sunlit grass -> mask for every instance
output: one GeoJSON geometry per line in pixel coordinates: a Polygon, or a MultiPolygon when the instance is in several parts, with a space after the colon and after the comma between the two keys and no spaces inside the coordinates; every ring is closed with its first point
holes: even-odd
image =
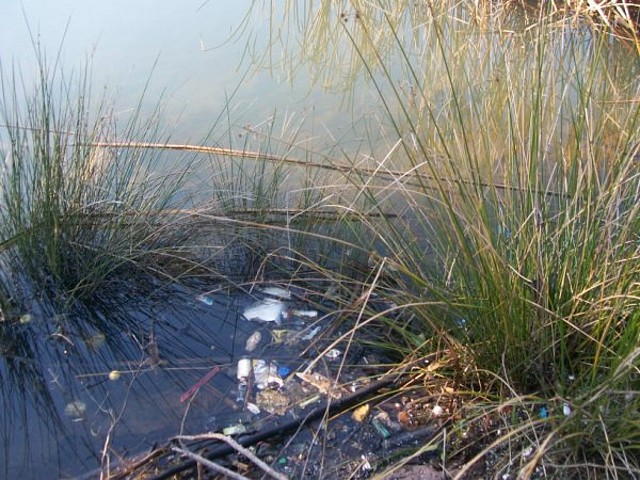
{"type": "MultiPolygon", "coordinates": [[[[308,148],[298,125],[284,133],[275,131],[274,122],[251,132],[257,143],[229,138],[230,149],[257,151],[251,158],[219,154],[208,156],[210,175],[192,195],[188,215],[174,215],[185,172],[153,175],[153,157],[161,149],[126,147],[127,140],[155,142],[155,125],[134,119],[116,138],[121,147],[99,146],[116,128],[91,111],[82,78],[77,92],[56,77],[40,57],[42,78],[34,96],[24,95],[14,77],[4,75],[2,111],[7,128],[3,146],[0,253],[15,270],[24,268],[39,285],[54,282],[74,295],[92,294],[117,272],[150,271],[173,281],[180,276],[182,246],[220,241],[220,256],[228,255],[237,243],[253,284],[277,276],[313,289],[314,298],[325,297],[335,316],[333,346],[350,347],[357,336],[408,365],[437,351],[448,363],[437,375],[454,383],[447,395],[469,401],[441,447],[469,426],[477,429],[475,448],[462,441],[448,448],[452,461],[466,462],[468,471],[497,453],[510,453],[493,465],[495,473],[591,474],[612,477],[640,473],[639,367],[640,363],[640,202],[638,57],[608,34],[547,9],[517,14],[495,7],[394,2],[322,4],[317,9],[297,10],[289,3],[283,7],[307,33],[300,54],[318,61],[319,80],[340,79],[348,89],[363,74],[377,92],[385,113],[384,128],[367,131],[371,152],[353,154],[337,149],[328,154],[308,148]],[[31,99],[24,110],[16,106],[23,95],[31,99]],[[503,412],[522,411],[519,417],[503,412]]],[[[9,310],[9,288],[0,288],[0,310],[9,310]]],[[[289,64],[292,76],[301,57],[295,55],[289,64]]]]}
{"type": "MultiPolygon", "coordinates": [[[[549,436],[533,445],[539,452],[520,471],[530,471],[539,464],[555,465],[564,462],[614,476],[618,470],[637,472],[639,467],[635,445],[639,440],[637,391],[640,279],[638,133],[638,58],[621,61],[607,37],[581,26],[569,28],[544,18],[525,32],[499,31],[499,40],[475,27],[459,29],[453,17],[433,15],[435,20],[424,25],[420,48],[409,50],[390,19],[387,24],[388,35],[398,47],[411,96],[397,85],[395,69],[383,67],[383,77],[368,69],[402,141],[394,168],[403,163],[408,174],[382,188],[362,184],[383,211],[390,190],[411,205],[402,220],[377,224],[370,231],[386,248],[378,258],[388,257],[399,284],[392,298],[401,299],[413,320],[402,328],[444,342],[470,362],[470,371],[489,372],[503,379],[502,383],[469,375],[469,387],[494,390],[502,396],[533,394],[564,399],[570,413],[553,427],[549,436]]],[[[363,45],[352,36],[355,51],[376,51],[373,32],[363,45]]],[[[414,339],[400,331],[396,348],[406,353],[414,339]]],[[[427,341],[415,346],[413,353],[429,353],[435,343],[427,341]]],[[[396,319],[389,319],[389,327],[397,332],[396,319]]],[[[495,444],[513,440],[509,434],[495,444]]],[[[366,68],[368,54],[360,55],[366,68]]]]}
{"type": "MultiPolygon", "coordinates": [[[[343,74],[340,79],[353,85],[360,74],[366,73],[388,115],[385,123],[396,133],[384,139],[391,147],[380,155],[380,148],[365,162],[352,160],[360,169],[344,176],[358,190],[344,207],[363,214],[355,231],[354,251],[375,251],[366,263],[373,272],[379,266],[391,282],[371,284],[374,274],[361,276],[360,293],[371,287],[399,305],[388,312],[370,312],[371,319],[355,326],[382,322],[390,332],[370,343],[388,348],[409,359],[444,348],[467,364],[454,374],[461,388],[490,396],[498,406],[510,398],[533,395],[550,409],[549,420],[530,412],[528,422],[505,426],[507,433],[488,441],[473,462],[484,461],[503,446],[532,449],[533,454],[517,455],[512,468],[526,476],[539,468],[548,475],[581,471],[611,477],[639,472],[638,369],[640,279],[640,174],[638,163],[640,105],[637,79],[640,66],[632,43],[619,43],[611,31],[599,32],[592,23],[543,7],[518,14],[439,4],[412,10],[403,2],[320,6],[302,11],[288,6],[283,15],[304,31],[301,50],[291,57],[293,66],[308,58],[343,74]]],[[[273,12],[274,24],[283,12],[273,12]]]]}

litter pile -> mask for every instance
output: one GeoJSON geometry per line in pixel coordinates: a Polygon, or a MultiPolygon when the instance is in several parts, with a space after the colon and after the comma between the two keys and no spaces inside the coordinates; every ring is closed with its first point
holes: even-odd
{"type": "MultiPolygon", "coordinates": [[[[109,478],[140,478],[169,479],[192,478],[197,470],[198,478],[279,478],[366,479],[401,458],[409,458],[421,468],[413,472],[387,478],[443,478],[442,454],[444,448],[457,438],[464,444],[467,437],[448,435],[449,427],[464,423],[466,414],[455,385],[450,385],[437,372],[447,361],[443,352],[405,364],[399,369],[385,362],[380,353],[345,341],[337,342],[354,325],[346,321],[338,325],[332,313],[335,309],[278,287],[269,287],[254,293],[238,306],[238,328],[234,340],[236,355],[230,364],[215,366],[180,396],[180,404],[209,404],[206,422],[182,430],[193,434],[178,436],[144,456],[109,472],[109,478]],[[229,385],[212,400],[206,387],[220,372],[229,385]]],[[[477,435],[467,426],[469,437],[486,436],[487,420],[482,418],[477,435]]],[[[195,298],[207,307],[215,304],[205,293],[195,298]]],[[[448,474],[452,472],[453,465],[447,465],[448,474]]],[[[358,330],[358,335],[366,335],[365,330],[358,330]]],[[[393,305],[381,305],[392,311],[393,305]]]]}

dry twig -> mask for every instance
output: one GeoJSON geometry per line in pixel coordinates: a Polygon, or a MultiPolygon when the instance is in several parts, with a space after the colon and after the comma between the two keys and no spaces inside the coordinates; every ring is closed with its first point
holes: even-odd
{"type": "MultiPolygon", "coordinates": [[[[230,437],[219,433],[208,433],[191,436],[177,436],[176,439],[193,441],[198,440],[208,440],[213,439],[222,441],[226,443],[236,450],[239,453],[243,455],[266,473],[277,480],[288,480],[286,476],[274,470],[268,465],[257,457],[249,450],[238,443],[230,437]]],[[[206,459],[199,457],[203,460],[202,465],[210,466],[209,463],[213,463],[206,459]]],[[[201,462],[193,456],[187,455],[199,462],[201,462]]],[[[217,468],[224,468],[215,464],[217,468]]]]}

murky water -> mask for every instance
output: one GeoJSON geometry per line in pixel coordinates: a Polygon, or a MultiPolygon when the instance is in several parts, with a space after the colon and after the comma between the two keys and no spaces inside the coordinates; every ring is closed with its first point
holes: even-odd
{"type": "Polygon", "coordinates": [[[103,304],[77,305],[61,314],[42,306],[50,304],[42,298],[33,298],[33,308],[16,322],[2,322],[0,335],[3,360],[0,366],[0,377],[3,381],[0,438],[2,442],[2,475],[6,478],[45,478],[77,476],[93,471],[100,465],[106,469],[123,456],[139,454],[179,433],[191,434],[237,426],[244,398],[238,382],[238,361],[242,358],[263,359],[282,379],[301,365],[300,353],[315,335],[330,322],[329,316],[322,318],[299,290],[276,289],[274,293],[259,287],[245,291],[213,285],[194,288],[147,285],[143,288],[121,284],[110,293],[103,304]],[[275,305],[288,314],[272,318],[267,311],[275,305]]]}
{"type": "MultiPolygon", "coordinates": [[[[140,290],[122,285],[114,299],[102,305],[83,305],[62,309],[52,306],[36,291],[24,293],[34,308],[26,310],[19,326],[0,323],[2,402],[0,422],[0,478],[37,478],[74,477],[94,470],[107,460],[142,452],[180,432],[199,433],[236,408],[236,364],[250,335],[262,328],[263,342],[253,352],[259,358],[271,341],[269,330],[242,318],[242,310],[256,297],[226,290],[211,294],[204,303],[198,299],[199,290],[140,290]],[[204,382],[194,395],[184,395],[216,366],[220,368],[213,381],[204,382]]],[[[0,36],[2,68],[7,75],[13,67],[19,68],[27,87],[36,80],[35,41],[52,64],[58,54],[64,75],[79,71],[86,62],[90,63],[94,93],[105,87],[116,104],[116,116],[123,118],[137,105],[144,90],[146,110],[151,111],[159,101],[164,108],[163,117],[175,143],[200,143],[226,108],[233,110],[232,123],[221,128],[244,133],[246,126],[257,125],[275,115],[313,115],[314,121],[335,126],[350,122],[351,111],[337,109],[342,97],[323,92],[320,88],[311,91],[301,72],[294,85],[265,72],[252,72],[242,41],[228,40],[253,2],[179,2],[150,0],[132,3],[123,1],[90,3],[74,1],[4,1],[0,6],[0,36]]],[[[296,367],[296,355],[285,350],[268,354],[291,368],[296,367]]],[[[215,289],[215,285],[202,285],[202,290],[215,289]]]]}

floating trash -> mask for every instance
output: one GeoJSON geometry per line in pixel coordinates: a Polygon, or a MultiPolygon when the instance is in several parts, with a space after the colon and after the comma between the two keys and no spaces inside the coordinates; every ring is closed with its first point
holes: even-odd
{"type": "Polygon", "coordinates": [[[317,318],[318,316],[318,311],[314,310],[292,310],[291,314],[295,316],[302,317],[313,318],[317,318]]]}
{"type": "Polygon", "coordinates": [[[321,328],[322,327],[318,326],[308,332],[308,333],[301,337],[302,340],[310,340],[312,339],[320,332],[321,328]]]}
{"type": "Polygon", "coordinates": [[[244,310],[243,315],[246,319],[250,321],[254,320],[268,322],[276,322],[279,326],[284,318],[287,316],[285,304],[279,300],[267,299],[252,305],[244,310]]]}
{"type": "Polygon", "coordinates": [[[342,354],[341,350],[337,349],[333,348],[335,349],[330,349],[325,355],[326,358],[331,361],[335,360],[340,357],[341,353],[342,354]]]}
{"type": "Polygon", "coordinates": [[[278,372],[278,367],[273,363],[267,363],[265,360],[257,359],[253,361],[253,368],[255,383],[256,387],[260,390],[267,388],[270,384],[276,384],[281,387],[284,383],[278,372]]]}
{"type": "Polygon", "coordinates": [[[280,344],[284,342],[292,333],[290,330],[279,329],[275,329],[271,331],[272,338],[274,344],[280,344]]]}
{"type": "Polygon", "coordinates": [[[243,434],[248,432],[247,426],[243,424],[236,424],[238,425],[234,425],[224,428],[223,430],[223,434],[229,436],[234,435],[238,435],[243,434]]]}
{"type": "Polygon", "coordinates": [[[19,323],[22,324],[26,324],[31,322],[33,317],[32,316],[31,314],[24,314],[19,317],[19,323]]]}
{"type": "Polygon", "coordinates": [[[206,294],[200,294],[196,296],[196,300],[209,306],[212,306],[214,303],[214,298],[206,294]]]}
{"type": "Polygon", "coordinates": [[[262,338],[261,332],[257,331],[255,331],[252,335],[248,337],[245,347],[248,352],[255,350],[257,346],[260,342],[262,338]]]}
{"type": "Polygon", "coordinates": [[[342,393],[339,389],[334,387],[332,381],[328,378],[318,373],[313,373],[297,372],[296,376],[305,382],[308,383],[316,388],[322,393],[330,396],[333,398],[338,399],[342,397],[342,393]]]}
{"type": "Polygon", "coordinates": [[[82,418],[86,412],[87,408],[86,404],[81,401],[72,401],[66,405],[64,411],[65,415],[73,419],[77,420],[82,418]]]}
{"type": "Polygon", "coordinates": [[[287,300],[291,300],[291,293],[284,289],[277,287],[267,287],[260,290],[264,294],[277,298],[287,300]]]}
{"type": "Polygon", "coordinates": [[[117,381],[121,376],[121,372],[117,370],[112,370],[109,374],[108,376],[110,381],[117,381]]]}
{"type": "Polygon", "coordinates": [[[433,416],[438,417],[442,416],[444,414],[444,410],[441,406],[436,404],[433,408],[432,411],[433,416]]]}
{"type": "Polygon", "coordinates": [[[352,417],[356,422],[361,423],[366,419],[369,413],[370,409],[370,408],[369,404],[365,404],[355,409],[352,414],[352,417]]]}
{"type": "Polygon", "coordinates": [[[236,398],[236,402],[240,403],[244,402],[248,387],[249,377],[251,373],[252,365],[251,360],[247,358],[243,358],[238,361],[236,377],[237,376],[238,381],[238,390],[236,398]]]}
{"type": "Polygon", "coordinates": [[[243,358],[238,361],[237,370],[237,376],[236,374],[238,380],[242,380],[244,379],[248,380],[249,375],[251,374],[251,370],[252,366],[250,358],[243,358]]]}
{"type": "Polygon", "coordinates": [[[247,402],[245,406],[248,411],[255,415],[259,415],[261,412],[260,408],[256,404],[249,402],[247,402]]]}
{"type": "Polygon", "coordinates": [[[285,377],[291,372],[291,369],[289,367],[285,366],[279,366],[277,371],[280,376],[284,378],[285,377]]]}
{"type": "Polygon", "coordinates": [[[266,389],[257,393],[256,398],[256,404],[262,409],[269,413],[279,415],[281,416],[286,414],[289,408],[290,403],[289,401],[289,397],[285,394],[276,390],[270,389],[266,389]]]}
{"type": "Polygon", "coordinates": [[[569,416],[571,413],[572,412],[571,408],[568,403],[564,403],[563,406],[563,412],[564,416],[569,416]]]}
{"type": "Polygon", "coordinates": [[[377,416],[372,419],[372,424],[374,428],[380,436],[384,439],[391,437],[391,433],[384,423],[379,417],[380,416],[377,416]]]}
{"type": "Polygon", "coordinates": [[[539,408],[539,414],[540,418],[544,419],[548,418],[548,411],[545,405],[539,408]]]}

